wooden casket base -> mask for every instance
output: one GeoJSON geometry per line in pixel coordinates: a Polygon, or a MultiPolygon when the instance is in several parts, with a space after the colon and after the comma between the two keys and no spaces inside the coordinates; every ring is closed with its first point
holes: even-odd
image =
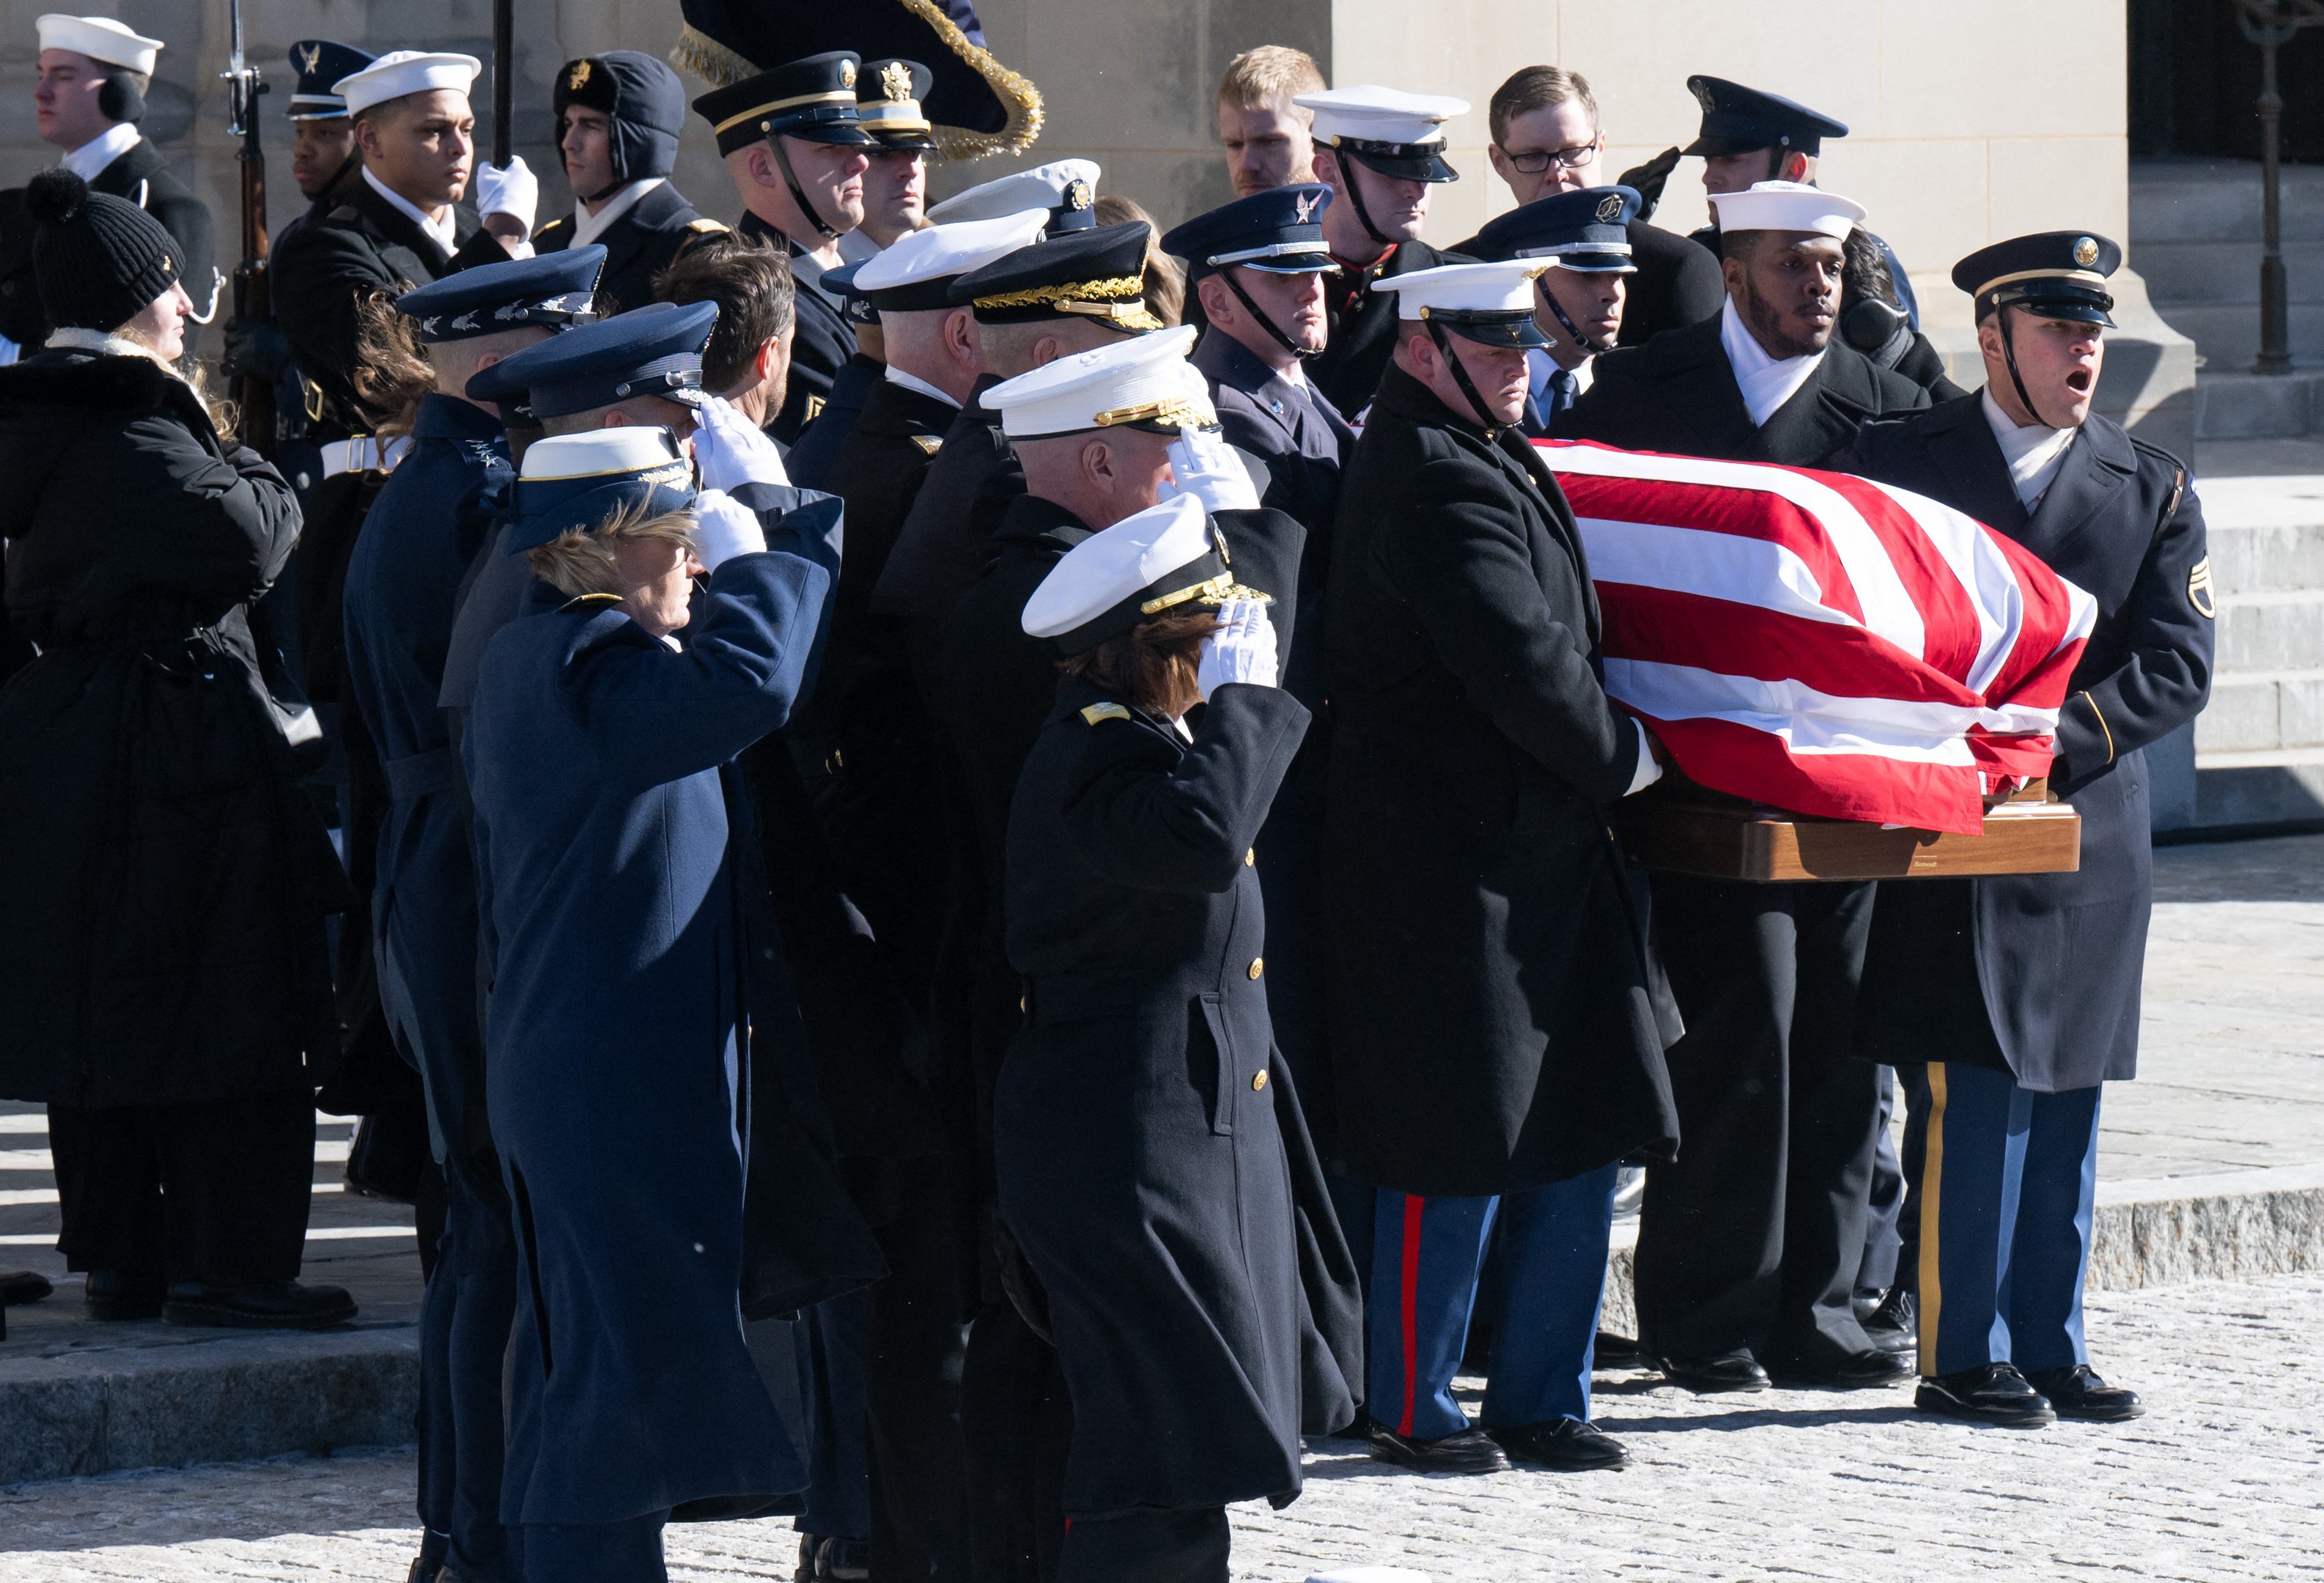
{"type": "Polygon", "coordinates": [[[1987,806],[1980,836],[1790,814],[1681,781],[1626,800],[1618,813],[1623,841],[1631,856],[1647,868],[1712,878],[1757,881],[1851,880],[2071,872],[2080,867],[2080,818],[2070,805],[2049,800],[2046,782],[2035,781],[2009,799],[1987,806]]]}

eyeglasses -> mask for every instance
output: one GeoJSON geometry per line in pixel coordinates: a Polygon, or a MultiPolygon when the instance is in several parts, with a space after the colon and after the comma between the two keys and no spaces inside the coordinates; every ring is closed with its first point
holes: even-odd
{"type": "Polygon", "coordinates": [[[1547,170],[1553,162],[1566,170],[1579,169],[1590,162],[1600,152],[1602,138],[1595,136],[1586,144],[1552,150],[1531,150],[1520,152],[1502,147],[1501,151],[1513,168],[1521,173],[1538,174],[1547,170]]]}

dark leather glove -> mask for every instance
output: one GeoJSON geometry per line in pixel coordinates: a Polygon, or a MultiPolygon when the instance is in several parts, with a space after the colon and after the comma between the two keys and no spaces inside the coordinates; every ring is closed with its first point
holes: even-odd
{"type": "Polygon", "coordinates": [[[1630,187],[1638,192],[1641,199],[1639,220],[1650,219],[1657,207],[1665,184],[1682,157],[1680,149],[1674,145],[1643,164],[1625,171],[1618,179],[1618,184],[1630,187]]]}
{"type": "Polygon", "coordinates": [[[226,325],[222,371],[229,379],[255,378],[270,383],[279,379],[290,362],[290,347],[282,333],[269,322],[238,318],[230,318],[226,325]]]}

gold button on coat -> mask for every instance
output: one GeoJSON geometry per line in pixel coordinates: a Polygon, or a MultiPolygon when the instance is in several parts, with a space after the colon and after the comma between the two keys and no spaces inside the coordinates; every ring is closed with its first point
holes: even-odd
{"type": "Polygon", "coordinates": [[[1251,1082],[1251,1086],[1254,1091],[1264,1091],[1268,1084],[1268,1075],[1266,1071],[1262,1070],[1255,1074],[1251,1082]]]}
{"type": "Polygon", "coordinates": [[[1255,957],[1249,965],[1247,971],[1249,979],[1256,980],[1261,977],[1264,967],[1263,958],[1255,957]]]}
{"type": "Polygon", "coordinates": [[[1255,865],[1255,848],[1247,850],[1245,863],[1247,867],[1255,865]]]}

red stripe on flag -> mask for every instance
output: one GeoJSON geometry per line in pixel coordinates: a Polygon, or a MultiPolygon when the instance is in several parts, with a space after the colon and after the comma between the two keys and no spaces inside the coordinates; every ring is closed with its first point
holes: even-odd
{"type": "Polygon", "coordinates": [[[1799,814],[1976,834],[1983,832],[1982,787],[1978,768],[1889,759],[1875,754],[1821,754],[1795,760],[1780,737],[1748,726],[1710,718],[1648,720],[1654,730],[1689,778],[1712,788],[1799,814]]]}
{"type": "Polygon", "coordinates": [[[1983,700],[1962,684],[1916,661],[1892,644],[1865,629],[1817,621],[1751,604],[1630,584],[1601,581],[1602,649],[1608,658],[1646,660],[1773,682],[1794,680],[1834,697],[1873,697],[1975,709],[1983,700]]]}
{"type": "Polygon", "coordinates": [[[1858,593],[1822,527],[1813,516],[1784,498],[1766,492],[1735,487],[1563,474],[1559,480],[1577,517],[1674,527],[1772,543],[1798,556],[1816,582],[1822,603],[1861,622],[1865,617],[1858,593]]]}

